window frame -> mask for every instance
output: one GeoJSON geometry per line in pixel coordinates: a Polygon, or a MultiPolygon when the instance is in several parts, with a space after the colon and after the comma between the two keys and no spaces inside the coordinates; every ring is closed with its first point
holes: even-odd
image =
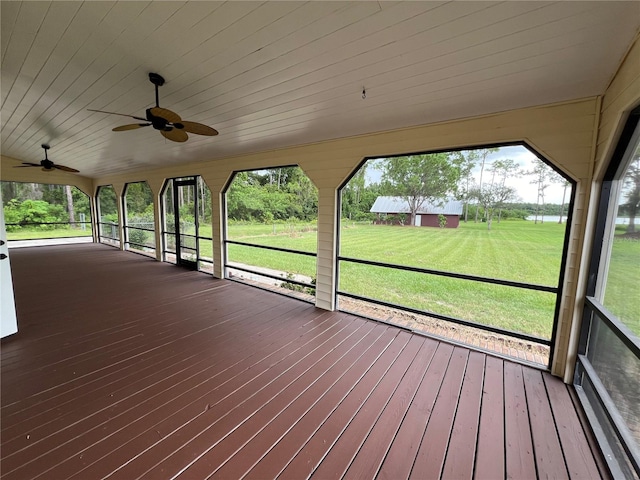
{"type": "Polygon", "coordinates": [[[606,389],[588,357],[589,343],[595,316],[639,359],[640,357],[640,341],[621,320],[604,306],[603,301],[609,269],[621,184],[630,162],[640,136],[640,106],[631,111],[624,126],[602,181],[596,216],[588,274],[588,279],[573,382],[579,399],[592,426],[597,439],[603,450],[611,453],[604,456],[615,479],[626,476],[615,455],[626,454],[629,466],[635,470],[635,475],[640,477],[640,446],[636,444],[616,406],[606,389]],[[623,451],[612,445],[599,421],[598,416],[607,420],[606,429],[614,432],[623,451]],[[585,382],[589,384],[597,404],[593,405],[582,387],[585,382]],[[596,412],[594,407],[601,409],[596,412]]]}
{"type": "MultiPolygon", "coordinates": [[[[230,263],[228,245],[238,245],[246,247],[315,258],[316,269],[317,271],[317,252],[311,252],[257,244],[249,242],[245,242],[229,239],[228,234],[228,204],[227,195],[238,173],[251,172],[281,168],[297,167],[302,170],[301,166],[297,164],[287,164],[272,166],[234,170],[223,188],[221,192],[222,214],[223,278],[241,283],[247,284],[253,287],[272,292],[284,296],[296,298],[307,303],[314,303],[317,296],[316,284],[300,281],[293,278],[284,278],[251,268],[242,267],[230,263]],[[313,301],[277,290],[267,288],[255,283],[248,283],[244,282],[232,274],[234,270],[274,280],[296,285],[303,288],[314,290],[313,301]]],[[[248,267],[256,267],[252,265],[248,267]]]]}
{"type": "Polygon", "coordinates": [[[122,239],[120,237],[120,224],[121,220],[117,210],[118,208],[118,202],[121,201],[113,185],[111,184],[107,184],[98,186],[96,192],[96,212],[97,238],[99,243],[119,248],[122,243],[122,239]],[[102,216],[102,207],[100,199],[100,194],[102,190],[110,187],[113,190],[115,197],[116,214],[118,214],[118,222],[117,224],[102,222],[101,218],[102,216]],[[117,237],[110,237],[103,235],[102,225],[108,225],[112,227],[115,225],[117,234],[117,237]],[[103,241],[103,239],[110,240],[107,242],[103,241]]]}

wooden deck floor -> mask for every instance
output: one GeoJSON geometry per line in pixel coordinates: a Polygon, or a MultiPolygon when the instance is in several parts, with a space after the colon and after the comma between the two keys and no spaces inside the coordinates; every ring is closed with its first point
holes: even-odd
{"type": "Polygon", "coordinates": [[[582,427],[568,387],[547,373],[347,314],[323,311],[301,302],[230,281],[220,280],[102,245],[86,244],[11,250],[20,332],[2,342],[1,474],[5,480],[36,478],[118,479],[217,478],[373,478],[390,479],[413,478],[600,478],[605,472],[582,427]]]}

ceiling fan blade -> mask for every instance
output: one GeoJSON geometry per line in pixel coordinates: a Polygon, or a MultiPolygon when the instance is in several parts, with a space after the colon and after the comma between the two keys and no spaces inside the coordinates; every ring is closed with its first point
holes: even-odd
{"type": "Polygon", "coordinates": [[[148,123],[144,123],[146,124],[128,124],[113,128],[112,131],[124,131],[136,129],[143,127],[149,126],[152,124],[148,123]]]}
{"type": "Polygon", "coordinates": [[[22,165],[18,165],[14,166],[14,168],[18,168],[33,167],[38,167],[42,166],[38,163],[39,164],[28,162],[22,162],[22,165]]]}
{"type": "Polygon", "coordinates": [[[203,124],[196,122],[185,121],[180,121],[177,125],[173,124],[175,128],[180,128],[179,125],[182,125],[184,130],[187,132],[201,135],[212,136],[218,135],[218,131],[213,128],[203,124]]]}
{"type": "Polygon", "coordinates": [[[94,112],[103,113],[117,115],[123,116],[143,121],[147,121],[147,119],[142,117],[139,117],[131,115],[124,114],[113,112],[98,110],[92,109],[88,109],[86,110],[94,112]]]}
{"type": "Polygon", "coordinates": [[[162,118],[166,120],[171,123],[181,122],[181,117],[176,113],[170,110],[163,108],[159,107],[155,107],[150,109],[152,115],[162,118]]]}
{"type": "Polygon", "coordinates": [[[188,135],[185,131],[174,128],[168,131],[162,130],[159,132],[166,138],[172,141],[177,142],[184,142],[188,139],[188,135]]]}
{"type": "Polygon", "coordinates": [[[57,165],[57,164],[53,167],[67,172],[75,173],[79,173],[79,170],[77,170],[73,168],[62,165],[57,165]]]}

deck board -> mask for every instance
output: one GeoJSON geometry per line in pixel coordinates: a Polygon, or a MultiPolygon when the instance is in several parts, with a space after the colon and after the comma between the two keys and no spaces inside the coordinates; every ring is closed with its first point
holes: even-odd
{"type": "Polygon", "coordinates": [[[102,245],[83,244],[11,250],[19,333],[1,341],[1,446],[0,471],[3,479],[56,478],[255,478],[468,478],[541,477],[603,478],[600,454],[592,443],[566,385],[545,372],[344,313],[323,311],[300,301],[159,262],[102,245]]]}
{"type": "Polygon", "coordinates": [[[456,347],[453,353],[433,409],[432,415],[426,429],[410,475],[411,479],[440,478],[446,455],[462,384],[463,378],[467,364],[469,353],[467,349],[456,347]]]}
{"type": "Polygon", "coordinates": [[[468,361],[452,432],[447,452],[446,460],[442,474],[442,478],[463,480],[473,478],[475,455],[478,432],[485,365],[485,356],[477,352],[471,352],[468,361]]]}
{"type": "Polygon", "coordinates": [[[498,358],[487,356],[485,364],[484,381],[482,393],[480,419],[474,471],[476,478],[505,478],[505,472],[504,395],[504,361],[498,358]]]}
{"type": "Polygon", "coordinates": [[[541,372],[530,368],[523,368],[523,375],[528,407],[537,473],[540,478],[568,478],[565,462],[563,457],[554,453],[561,449],[546,390],[543,381],[541,372]]]}
{"type": "Polygon", "coordinates": [[[421,381],[426,372],[424,365],[429,363],[435,352],[437,343],[429,341],[423,343],[418,353],[380,417],[346,473],[346,478],[374,478],[378,472],[402,422],[406,415],[407,411],[414,399],[421,381]]]}
{"type": "Polygon", "coordinates": [[[529,417],[522,370],[522,366],[514,363],[505,362],[504,367],[505,424],[506,466],[506,479],[512,479],[533,478],[537,477],[529,417]]]}

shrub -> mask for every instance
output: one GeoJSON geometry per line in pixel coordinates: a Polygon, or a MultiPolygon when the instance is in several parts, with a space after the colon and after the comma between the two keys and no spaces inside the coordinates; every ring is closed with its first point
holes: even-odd
{"type": "MultiPolygon", "coordinates": [[[[307,287],[290,282],[281,282],[280,287],[293,291],[305,293],[311,295],[315,295],[315,288],[307,287]]],[[[286,279],[291,280],[295,278],[294,274],[289,272],[286,275],[286,279]]],[[[311,284],[316,285],[316,280],[314,277],[311,281],[311,284]]]]}
{"type": "Polygon", "coordinates": [[[145,245],[148,237],[149,232],[143,230],[133,229],[129,228],[128,233],[129,241],[134,244],[139,245],[145,245]]]}

